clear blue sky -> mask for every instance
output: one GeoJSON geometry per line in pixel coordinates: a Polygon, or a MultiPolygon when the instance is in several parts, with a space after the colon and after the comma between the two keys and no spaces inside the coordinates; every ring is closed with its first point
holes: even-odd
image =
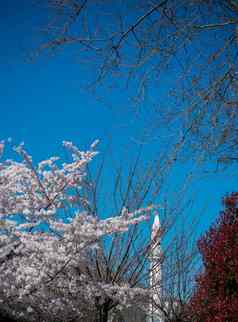
{"type": "MultiPolygon", "coordinates": [[[[41,57],[33,62],[28,60],[31,49],[35,47],[40,38],[39,30],[37,26],[42,23],[44,17],[39,15],[36,7],[31,6],[29,0],[21,1],[0,1],[0,37],[1,41],[0,62],[0,112],[1,132],[0,139],[12,138],[15,143],[25,142],[27,150],[32,154],[34,159],[39,160],[61,152],[60,148],[62,140],[70,140],[83,149],[88,147],[97,137],[102,142],[98,149],[103,151],[110,141],[114,153],[119,159],[122,151],[130,151],[132,155],[138,149],[133,140],[141,130],[142,120],[137,122],[126,108],[128,102],[122,93],[111,92],[106,89],[100,93],[105,98],[103,102],[97,99],[83,88],[81,80],[86,80],[90,77],[74,56],[66,53],[52,57],[41,57]],[[113,108],[106,105],[105,101],[109,103],[113,108]]],[[[231,169],[225,173],[215,176],[209,176],[194,184],[190,192],[196,192],[195,209],[200,209],[206,205],[206,210],[203,214],[203,228],[207,227],[210,222],[214,219],[221,207],[220,198],[228,193],[237,189],[235,170],[231,169]]],[[[182,179],[187,169],[187,165],[178,165],[171,176],[168,183],[169,189],[176,191],[176,186],[182,179]]],[[[152,144],[146,148],[145,160],[155,155],[157,146],[152,144]]]]}

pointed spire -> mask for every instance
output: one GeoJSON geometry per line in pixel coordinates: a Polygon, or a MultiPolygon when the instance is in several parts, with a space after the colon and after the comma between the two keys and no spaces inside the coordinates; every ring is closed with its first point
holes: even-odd
{"type": "Polygon", "coordinates": [[[161,227],[161,226],[158,214],[156,214],[154,220],[152,228],[151,238],[153,239],[157,236],[159,231],[161,227]]]}

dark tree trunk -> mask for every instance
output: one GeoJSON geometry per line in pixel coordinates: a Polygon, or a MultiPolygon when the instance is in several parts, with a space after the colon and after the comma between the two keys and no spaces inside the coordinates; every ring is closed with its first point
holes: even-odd
{"type": "Polygon", "coordinates": [[[95,322],[108,322],[109,314],[109,303],[105,303],[103,304],[99,307],[98,308],[97,317],[95,322]]]}

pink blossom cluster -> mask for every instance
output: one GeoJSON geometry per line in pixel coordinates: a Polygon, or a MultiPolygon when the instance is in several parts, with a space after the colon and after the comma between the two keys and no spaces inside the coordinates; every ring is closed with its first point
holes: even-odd
{"type": "MultiPolygon", "coordinates": [[[[115,299],[119,305],[126,306],[130,305],[134,297],[144,293],[144,289],[138,288],[133,289],[125,282],[120,284],[106,283],[88,275],[86,268],[89,263],[90,254],[101,247],[99,241],[105,235],[116,233],[125,233],[130,225],[135,225],[147,219],[152,207],[140,209],[130,214],[125,208],[120,215],[101,220],[90,213],[89,208],[85,209],[84,205],[90,202],[83,197],[84,181],[87,171],[87,166],[97,153],[95,149],[97,142],[93,143],[88,151],[82,152],[70,142],[64,142],[65,147],[70,153],[72,161],[63,163],[59,157],[52,157],[35,165],[22,144],[15,149],[22,161],[7,160],[3,159],[0,165],[0,218],[1,222],[0,231],[0,281],[1,285],[0,296],[1,307],[13,316],[25,318],[30,321],[44,321],[53,320],[66,321],[83,316],[87,310],[94,308],[96,302],[101,301],[106,297],[115,299]],[[63,216],[64,212],[71,213],[67,218],[63,216]]],[[[1,142],[1,151],[5,148],[1,142]]]]}

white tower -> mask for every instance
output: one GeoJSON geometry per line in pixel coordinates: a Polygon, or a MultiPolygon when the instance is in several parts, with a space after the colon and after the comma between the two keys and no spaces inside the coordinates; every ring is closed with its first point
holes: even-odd
{"type": "Polygon", "coordinates": [[[162,313],[160,309],[159,309],[161,301],[162,293],[162,277],[161,258],[162,254],[160,241],[161,227],[159,217],[160,216],[156,215],[154,221],[152,228],[151,237],[151,241],[152,247],[150,263],[150,285],[152,301],[150,305],[148,322],[163,322],[162,313]]]}

